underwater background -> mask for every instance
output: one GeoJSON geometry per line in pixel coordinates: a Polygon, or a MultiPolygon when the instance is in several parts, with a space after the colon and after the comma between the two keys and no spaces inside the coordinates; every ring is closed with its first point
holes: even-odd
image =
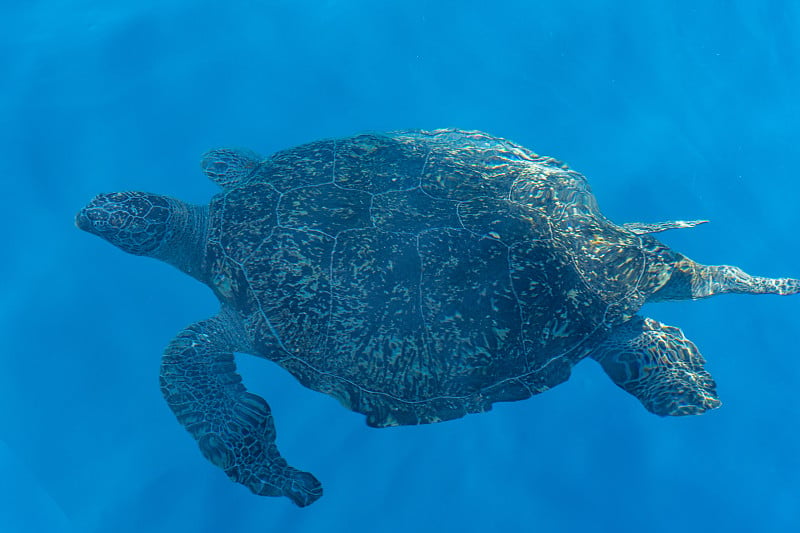
{"type": "Polygon", "coordinates": [[[217,146],[246,146],[265,154],[312,140],[375,130],[454,127],[484,130],[564,160],[588,177],[604,213],[616,222],[708,218],[712,224],[661,234],[660,239],[700,262],[737,264],[752,274],[800,277],[800,3],[791,1],[497,1],[173,0],[151,1],[41,0],[2,3],[0,42],[0,145],[3,182],[0,316],[0,532],[369,532],[442,531],[787,532],[800,530],[800,350],[798,344],[800,297],[726,295],[703,301],[647,305],[642,313],[682,329],[703,351],[724,406],[701,417],[662,419],[645,411],[636,399],[617,388],[592,360],[577,365],[569,382],[524,402],[495,405],[493,412],[435,425],[375,430],[327,396],[305,389],[273,364],[246,355],[236,357],[246,385],[269,401],[276,419],[279,446],[287,460],[323,481],[325,496],[301,510],[285,498],[258,498],[206,461],[167,407],[157,386],[161,351],[178,330],[217,311],[211,291],[164,263],[128,255],[74,227],[73,214],[98,192],[145,189],[202,204],[217,190],[198,170],[201,153],[217,146]]]}

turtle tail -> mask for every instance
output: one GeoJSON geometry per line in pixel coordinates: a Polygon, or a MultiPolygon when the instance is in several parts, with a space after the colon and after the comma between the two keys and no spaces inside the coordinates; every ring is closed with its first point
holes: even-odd
{"type": "Polygon", "coordinates": [[[650,301],[697,299],[725,293],[754,294],[773,294],[786,295],[800,293],[800,280],[789,278],[771,278],[755,276],[748,274],[738,267],[725,265],[702,265],[684,257],[676,263],[669,281],[651,297],[650,301]]]}

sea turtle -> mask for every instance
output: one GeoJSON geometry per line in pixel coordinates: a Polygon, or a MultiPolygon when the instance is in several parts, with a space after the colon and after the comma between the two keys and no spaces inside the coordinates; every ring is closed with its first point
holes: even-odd
{"type": "Polygon", "coordinates": [[[572,366],[588,356],[599,362],[613,382],[640,400],[652,412],[661,416],[698,414],[721,405],[697,347],[678,329],[636,314],[645,302],[701,298],[725,292],[791,294],[800,292],[800,280],[753,277],[736,267],[700,265],[659,242],[650,234],[667,229],[693,226],[704,221],[614,224],[602,215],[584,177],[553,158],[540,156],[514,143],[476,131],[440,130],[371,134],[313,142],[263,158],[248,150],[218,149],[204,155],[202,171],[223,189],[206,205],[190,205],[173,198],[142,192],[100,194],[76,215],[77,227],[98,235],[127,252],[161,259],[208,285],[222,303],[218,314],[185,328],[166,347],[160,373],[161,390],[177,418],[197,440],[204,457],[259,495],[285,495],[301,507],[316,501],[323,492],[315,476],[289,466],[277,450],[271,409],[261,397],[246,391],[235,368],[233,352],[256,354],[283,366],[305,386],[338,398],[345,407],[365,415],[369,426],[379,427],[439,422],[489,410],[494,402],[523,400],[568,380],[572,366]]]}

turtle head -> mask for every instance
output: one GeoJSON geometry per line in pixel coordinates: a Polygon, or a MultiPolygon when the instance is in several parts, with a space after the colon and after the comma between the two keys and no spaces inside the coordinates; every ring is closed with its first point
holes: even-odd
{"type": "Polygon", "coordinates": [[[205,210],[169,197],[143,192],[118,192],[99,194],[76,215],[75,223],[78,228],[101,237],[126,252],[136,255],[148,256],[163,260],[198,278],[205,239],[205,210]]]}
{"type": "Polygon", "coordinates": [[[136,255],[153,256],[167,239],[173,209],[169,198],[148,193],[138,192],[120,192],[98,195],[85,207],[77,213],[75,223],[78,228],[101,237],[124,251],[136,255]]]}

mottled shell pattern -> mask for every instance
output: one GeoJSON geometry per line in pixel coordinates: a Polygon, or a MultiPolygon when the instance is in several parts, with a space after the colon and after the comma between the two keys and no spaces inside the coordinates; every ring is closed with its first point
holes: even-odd
{"type": "Polygon", "coordinates": [[[607,335],[608,329],[633,315],[659,280],[649,276],[639,236],[609,222],[600,213],[585,178],[554,159],[538,155],[518,145],[476,131],[440,130],[372,134],[315,142],[278,153],[264,161],[243,152],[231,180],[218,179],[225,189],[211,201],[206,261],[214,275],[212,285],[225,306],[237,312],[257,354],[279,363],[307,387],[335,396],[349,409],[366,414],[369,425],[382,426],[433,422],[488,410],[493,402],[520,400],[566,381],[573,366],[607,335]]]}

